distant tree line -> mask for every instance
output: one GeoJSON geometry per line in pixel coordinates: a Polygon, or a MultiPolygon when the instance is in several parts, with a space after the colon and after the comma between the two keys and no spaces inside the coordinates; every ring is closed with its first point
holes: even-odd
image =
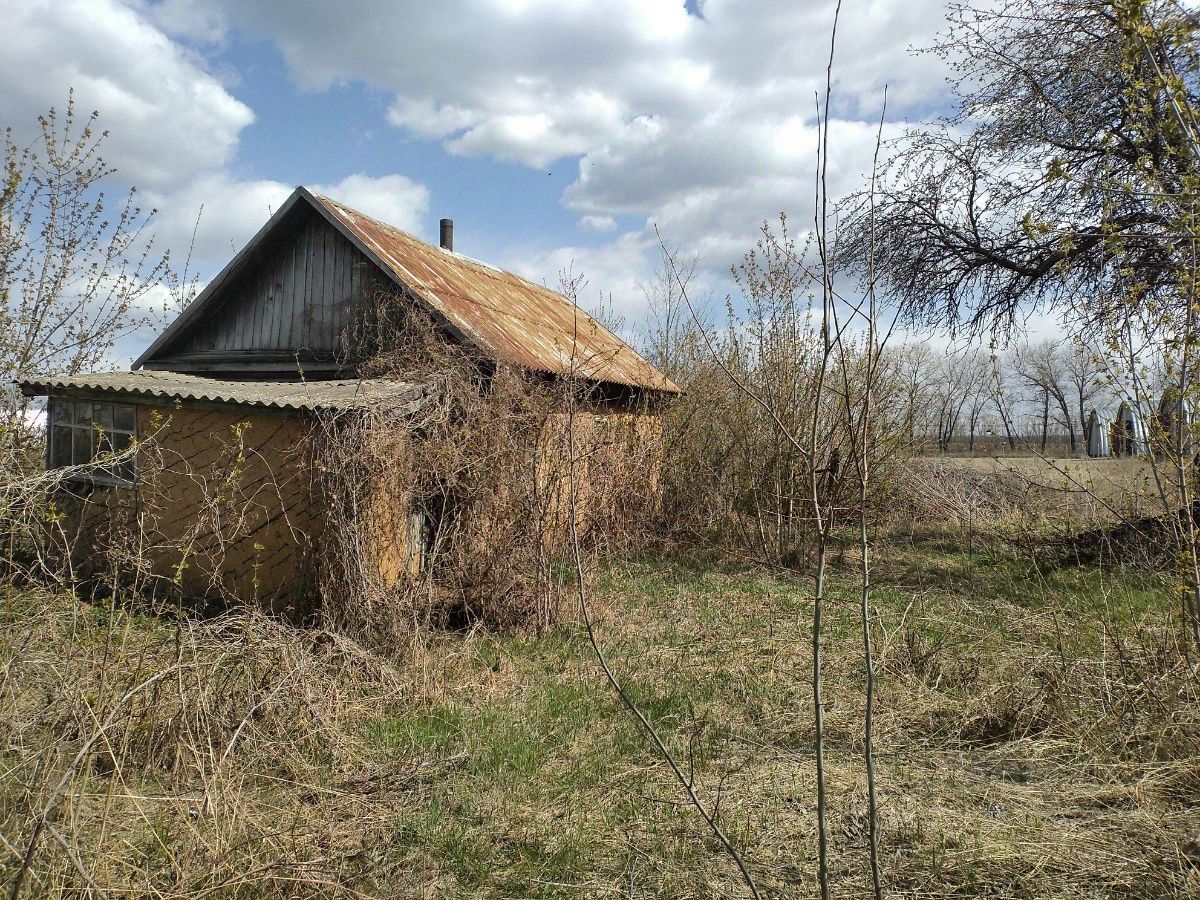
{"type": "Polygon", "coordinates": [[[911,424],[910,441],[914,453],[1007,453],[1027,451],[1045,454],[1080,453],[1086,448],[1086,422],[1093,408],[1108,416],[1120,401],[1113,387],[1109,364],[1097,351],[1073,340],[1041,339],[1016,343],[1003,350],[989,350],[975,346],[941,349],[922,343],[906,343],[895,348],[896,368],[904,386],[905,420],[911,424]]]}

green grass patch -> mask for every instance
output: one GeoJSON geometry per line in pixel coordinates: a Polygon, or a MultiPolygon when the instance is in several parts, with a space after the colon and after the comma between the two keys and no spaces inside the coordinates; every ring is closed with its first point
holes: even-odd
{"type": "MultiPolygon", "coordinates": [[[[441,634],[398,668],[400,684],[365,691],[330,680],[350,704],[308,715],[324,693],[271,695],[279,657],[244,662],[266,638],[207,644],[206,675],[245,692],[243,704],[225,708],[213,697],[165,721],[169,682],[135,728],[121,731],[115,747],[159,744],[211,714],[223,729],[205,759],[219,758],[241,721],[237,804],[202,812],[205,791],[234,781],[196,780],[193,764],[159,753],[154,771],[123,771],[120,786],[97,764],[75,794],[81,822],[113,803],[102,846],[84,846],[83,860],[120,860],[113,873],[145,870],[170,885],[183,848],[234,820],[245,827],[230,853],[288,838],[288,878],[318,895],[345,884],[361,894],[476,898],[622,896],[683,898],[741,896],[737,874],[687,801],[685,793],[605,680],[579,625],[564,624],[542,635],[441,634]]],[[[1191,889],[1182,846],[1200,831],[1200,713],[1194,674],[1179,651],[1178,598],[1168,578],[1140,571],[1050,565],[999,539],[966,547],[946,534],[880,548],[875,559],[872,632],[879,667],[876,728],[885,876],[895,897],[1186,897],[1191,889]]],[[[597,635],[615,673],[752,865],[761,886],[771,897],[812,897],[815,835],[810,628],[813,579],[699,557],[628,561],[605,570],[596,589],[597,635]]],[[[130,666],[148,646],[175,659],[173,624],[166,621],[47,598],[35,591],[1,596],[0,661],[23,688],[0,693],[0,727],[17,736],[0,753],[11,787],[0,787],[0,831],[21,838],[43,755],[78,740],[82,702],[101,704],[103,665],[130,666]]],[[[848,547],[830,570],[823,649],[831,849],[837,896],[866,896],[862,721],[864,681],[857,570],[848,547]]],[[[50,848],[45,859],[68,881],[74,864],[50,848]]],[[[265,863],[249,854],[238,865],[248,872],[265,863]]]]}

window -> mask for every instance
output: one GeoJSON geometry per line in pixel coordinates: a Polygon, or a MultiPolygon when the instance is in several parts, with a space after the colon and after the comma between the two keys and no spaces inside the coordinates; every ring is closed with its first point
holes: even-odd
{"type": "MultiPolygon", "coordinates": [[[[58,397],[50,399],[49,460],[52,468],[86,465],[107,454],[122,454],[133,445],[136,433],[136,415],[134,406],[100,402],[66,400],[58,397]]],[[[100,468],[89,474],[92,479],[104,483],[128,484],[134,482],[134,460],[130,457],[100,468]]]]}

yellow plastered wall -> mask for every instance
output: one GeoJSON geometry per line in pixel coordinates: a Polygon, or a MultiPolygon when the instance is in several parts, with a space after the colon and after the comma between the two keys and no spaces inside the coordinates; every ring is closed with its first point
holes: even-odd
{"type": "Polygon", "coordinates": [[[304,419],[224,410],[137,406],[138,436],[137,484],[132,487],[97,486],[61,492],[58,501],[63,513],[62,535],[77,566],[95,571],[116,566],[141,566],[147,579],[189,595],[236,600],[283,612],[301,612],[314,598],[313,560],[324,522],[312,489],[310,427],[304,419]]]}
{"type": "Polygon", "coordinates": [[[414,516],[410,475],[410,445],[406,433],[382,437],[381,445],[370,450],[387,462],[370,488],[360,527],[367,564],[376,567],[381,587],[395,589],[408,578],[421,574],[423,538],[419,520],[414,516]]]}
{"type": "MultiPolygon", "coordinates": [[[[313,425],[303,418],[195,408],[138,406],[138,482],[133,488],[101,486],[61,493],[57,500],[63,513],[59,536],[80,570],[141,566],[144,578],[189,596],[239,601],[282,613],[304,614],[317,603],[318,571],[328,525],[321,494],[314,481],[313,425]]],[[[619,530],[622,518],[647,514],[645,502],[657,495],[661,457],[661,420],[658,415],[595,405],[577,413],[574,424],[578,522],[592,528],[619,530]]],[[[421,570],[423,536],[413,515],[407,435],[391,435],[375,452],[396,463],[384,466],[357,510],[357,546],[363,565],[377,571],[381,586],[392,589],[421,570]]],[[[543,424],[536,464],[546,536],[555,545],[565,540],[569,490],[568,415],[557,412],[543,424]]],[[[481,520],[473,539],[488,542],[498,539],[481,520]]],[[[498,498],[507,487],[497,484],[498,498]]]]}
{"type": "Polygon", "coordinates": [[[647,515],[646,503],[657,497],[662,461],[662,420],[658,413],[629,411],[620,407],[599,405],[584,406],[576,412],[573,424],[568,413],[554,413],[545,423],[540,440],[539,480],[544,487],[546,501],[555,510],[546,518],[557,528],[566,528],[573,454],[576,491],[576,525],[613,530],[620,529],[622,516],[647,515]]]}

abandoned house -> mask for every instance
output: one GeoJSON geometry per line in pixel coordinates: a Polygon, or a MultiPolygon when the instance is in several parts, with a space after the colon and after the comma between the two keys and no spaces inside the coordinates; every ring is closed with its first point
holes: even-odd
{"type": "MultiPolygon", "coordinates": [[[[482,385],[502,371],[550,384],[586,385],[586,419],[599,435],[610,420],[651,451],[651,464],[640,463],[644,491],[656,487],[657,457],[653,455],[663,403],[680,389],[634,350],[560,294],[453,251],[450,220],[442,220],[440,247],[430,244],[299,186],[263,227],[134,363],[131,371],[38,378],[20,383],[25,395],[48,397],[47,465],[63,471],[59,516],[54,525],[78,567],[134,565],[190,596],[222,595],[288,612],[311,605],[329,516],[314,481],[313,439],[321,423],[387,406],[397,422],[414,415],[437,393],[437,384],[372,376],[367,363],[390,350],[387,323],[417,311],[446,345],[468,349],[478,361],[482,385]],[[122,563],[113,549],[138,550],[134,562],[122,563]]],[[[370,559],[384,581],[394,582],[420,570],[429,527],[409,509],[395,509],[372,529],[370,559]]]]}

